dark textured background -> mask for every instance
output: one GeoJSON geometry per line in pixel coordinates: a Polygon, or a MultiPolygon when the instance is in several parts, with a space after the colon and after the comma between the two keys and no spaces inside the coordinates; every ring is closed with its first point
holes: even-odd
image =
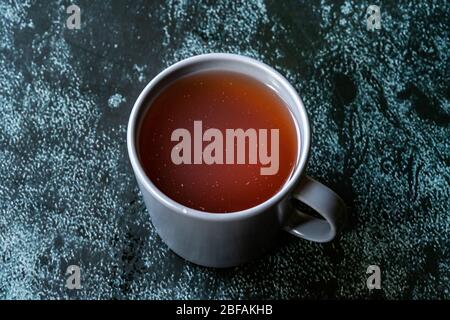
{"type": "Polygon", "coordinates": [[[399,298],[450,298],[450,145],[450,107],[448,30],[450,10],[447,1],[320,1],[206,1],[198,2],[170,1],[75,1],[81,8],[82,21],[81,30],[68,30],[65,25],[67,1],[0,1],[0,298],[399,298]],[[286,235],[281,237],[276,249],[260,259],[244,266],[227,270],[206,269],[183,261],[164,245],[155,232],[136,185],[126,151],[126,124],[134,101],[147,82],[165,67],[183,58],[201,53],[221,51],[248,55],[275,67],[291,81],[303,98],[312,122],[314,143],[307,173],[337,190],[350,207],[350,221],[341,239],[326,245],[315,244],[286,235]],[[383,30],[366,31],[365,11],[370,4],[381,4],[383,30]],[[65,270],[69,264],[80,264],[83,290],[71,291],[65,288],[65,270]],[[371,264],[379,265],[382,272],[382,289],[370,292],[366,287],[366,267],[371,264]]]}

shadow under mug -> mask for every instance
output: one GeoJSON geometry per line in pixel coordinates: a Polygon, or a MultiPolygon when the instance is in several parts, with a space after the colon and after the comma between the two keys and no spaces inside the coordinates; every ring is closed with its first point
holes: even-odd
{"type": "Polygon", "coordinates": [[[341,230],[346,217],[346,207],[342,199],[330,189],[304,174],[310,151],[310,125],[304,105],[296,91],[283,76],[269,66],[250,58],[233,54],[213,53],[188,58],[169,67],[156,76],[145,88],[136,101],[130,116],[127,134],[127,143],[129,156],[137,181],[153,223],[162,240],[176,253],[187,260],[200,265],[212,267],[229,267],[239,265],[259,256],[275,243],[275,238],[281,229],[298,237],[317,242],[327,242],[333,240],[341,230]],[[285,102],[292,114],[296,125],[297,139],[300,143],[296,162],[292,175],[279,192],[268,200],[254,207],[242,211],[223,214],[206,213],[186,207],[174,201],[160,191],[146,175],[141,165],[136,147],[136,142],[140,123],[151,102],[168,84],[185,75],[205,70],[219,70],[243,73],[256,79],[271,87],[285,102]],[[316,217],[300,212],[294,204],[294,199],[306,204],[317,212],[322,217],[316,217]]]}

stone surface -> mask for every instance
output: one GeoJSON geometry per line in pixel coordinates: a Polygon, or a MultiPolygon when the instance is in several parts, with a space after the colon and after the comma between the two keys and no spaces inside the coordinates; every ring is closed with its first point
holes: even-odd
{"type": "Polygon", "coordinates": [[[444,1],[431,1],[412,4],[394,1],[381,4],[382,29],[371,32],[366,29],[365,12],[371,2],[363,1],[268,1],[226,0],[216,4],[204,1],[194,5],[183,1],[76,1],[81,9],[81,30],[66,29],[68,1],[17,1],[1,0],[0,8],[0,298],[112,298],[116,299],[227,298],[450,298],[450,109],[448,27],[449,5],[444,1]],[[350,220],[343,236],[331,244],[321,245],[299,240],[288,235],[282,236],[275,250],[258,260],[241,267],[225,270],[206,269],[183,261],[163,244],[154,230],[137,188],[126,153],[126,125],[132,105],[145,84],[165,67],[183,58],[206,52],[230,52],[248,55],[275,67],[291,81],[303,98],[312,122],[314,143],[307,173],[337,190],[350,207],[350,220]],[[366,268],[372,264],[380,265],[382,273],[382,290],[369,291],[366,286],[366,268]],[[72,264],[81,266],[82,290],[65,289],[67,267],[72,264]]]}

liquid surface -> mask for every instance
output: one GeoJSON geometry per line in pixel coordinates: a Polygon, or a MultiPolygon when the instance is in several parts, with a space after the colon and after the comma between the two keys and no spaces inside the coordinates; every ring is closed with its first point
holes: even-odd
{"type": "MultiPolygon", "coordinates": [[[[166,195],[177,202],[194,209],[216,213],[234,212],[250,208],[262,203],[278,192],[289,178],[296,162],[298,144],[295,126],[291,115],[284,103],[275,92],[265,85],[247,76],[236,73],[217,71],[210,71],[192,74],[177,80],[164,89],[152,102],[143,119],[138,137],[139,154],[142,165],[150,180],[166,195]],[[179,128],[186,128],[192,135],[192,152],[194,148],[194,121],[202,121],[203,132],[210,128],[217,128],[225,135],[226,129],[268,129],[270,139],[270,129],[279,129],[279,169],[276,175],[261,175],[260,168],[268,166],[260,163],[252,164],[215,164],[174,164],[171,157],[172,149],[179,143],[170,139],[173,131],[179,128]]],[[[203,148],[211,142],[202,142],[203,148]]],[[[224,137],[224,158],[226,153],[224,137]]]]}

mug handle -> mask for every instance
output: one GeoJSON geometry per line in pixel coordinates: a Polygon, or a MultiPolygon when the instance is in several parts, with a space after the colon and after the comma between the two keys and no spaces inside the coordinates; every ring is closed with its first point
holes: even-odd
{"type": "Polygon", "coordinates": [[[301,180],[299,184],[294,190],[291,197],[307,205],[313,209],[325,219],[317,218],[299,211],[294,205],[295,213],[293,213],[284,228],[284,230],[298,237],[312,241],[322,243],[328,242],[333,240],[341,230],[346,220],[347,212],[346,206],[343,200],[333,191],[324,185],[305,175],[301,180]]]}

